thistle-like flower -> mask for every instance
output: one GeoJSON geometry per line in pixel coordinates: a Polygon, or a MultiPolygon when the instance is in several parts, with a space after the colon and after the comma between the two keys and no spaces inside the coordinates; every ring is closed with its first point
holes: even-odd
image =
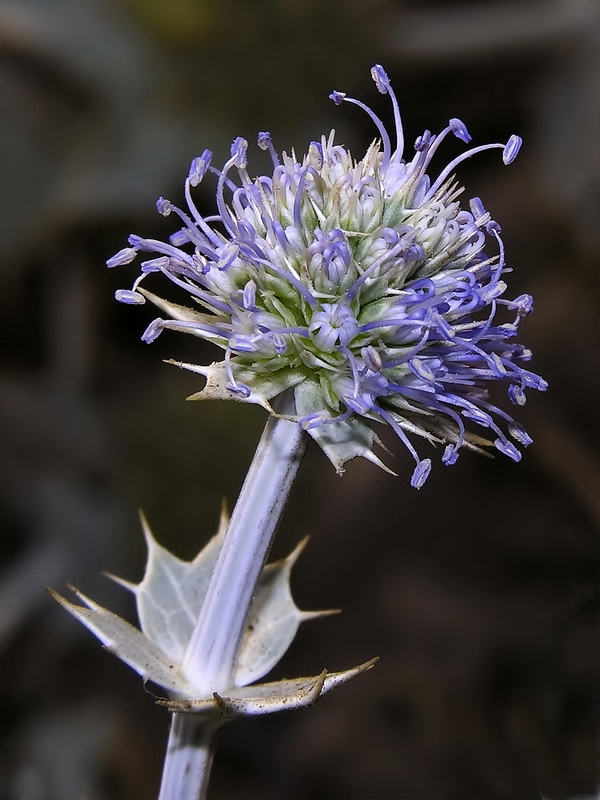
{"type": "Polygon", "coordinates": [[[340,473],[346,460],[359,455],[383,466],[371,449],[376,438],[370,422],[389,424],[417,462],[410,483],[420,489],[429,474],[432,460],[418,456],[408,433],[445,444],[441,461],[453,465],[461,448],[491,444],[517,462],[522,456],[513,441],[526,446],[532,441],[522,427],[490,401],[487,385],[495,380],[505,382],[512,404],[524,405],[526,388],[547,389],[544,379],[519,365],[530,360],[531,352],[514,341],[521,318],[533,309],[530,295],[504,300],[505,254],[499,228],[478,197],[471,200],[467,211],[457,200],[463,191],[453,175],[461,161],[488,148],[500,148],[505,165],[514,161],[522,142],[515,134],[504,144],[488,144],[466,150],[431,179],[428,173],[433,156],[450,132],[466,144],[472,140],[463,122],[453,118],[437,136],[428,131],[417,138],[412,159],[404,159],[404,133],[397,100],[383,67],[375,64],[371,73],[378,90],[391,98],[395,127],[395,142],[374,112],[360,101],[334,91],[331,100],[356,104],[371,117],[379,135],[358,162],[331,135],[310,143],[306,156],[278,155],[267,132],[258,134],[258,146],[271,155],[273,175],[250,178],[247,169],[247,140],[237,138],[221,171],[213,167],[209,150],[193,160],[185,185],[187,212],[161,197],[156,206],[162,215],[176,214],[184,224],[166,243],[133,235],[128,246],[106,262],[112,267],[129,263],[142,251],[156,256],[141,263],[141,274],[130,289],[116,292],[120,302],[139,304],[149,298],[169,318],[153,320],[142,339],[151,343],[164,329],[183,331],[210,341],[224,351],[224,360],[205,366],[172,362],[205,376],[207,385],[193,399],[227,398],[260,404],[274,414],[270,401],[285,390],[294,389],[297,422],[318,442],[340,473]],[[189,295],[195,308],[174,304],[142,289],[140,283],[153,273],[161,273],[189,295]],[[209,171],[216,175],[216,215],[201,216],[191,193],[209,171]],[[492,431],[491,441],[465,431],[466,421],[492,431]],[[498,254],[488,255],[485,248],[491,242],[498,254]],[[496,321],[501,306],[507,316],[496,321]]]}

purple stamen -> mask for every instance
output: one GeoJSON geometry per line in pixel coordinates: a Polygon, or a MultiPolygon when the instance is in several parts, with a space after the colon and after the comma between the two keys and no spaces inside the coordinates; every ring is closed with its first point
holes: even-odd
{"type": "Polygon", "coordinates": [[[169,216],[173,208],[171,202],[163,197],[159,197],[156,202],[156,206],[158,213],[165,217],[169,216]]]}
{"type": "Polygon", "coordinates": [[[404,137],[403,128],[400,111],[397,99],[386,72],[381,65],[377,64],[372,68],[371,74],[380,93],[385,89],[385,93],[389,94],[392,102],[397,140],[396,149],[391,158],[400,161],[402,158],[404,147],[404,137]]]}
{"type": "Polygon", "coordinates": [[[520,462],[522,455],[518,449],[511,443],[507,439],[499,437],[494,442],[495,447],[501,452],[509,457],[516,462],[520,462]]]}
{"type": "Polygon", "coordinates": [[[445,465],[450,466],[456,463],[459,455],[457,446],[449,443],[446,447],[442,456],[442,461],[445,465]]]}
{"type": "Polygon", "coordinates": [[[232,144],[231,149],[231,156],[233,160],[233,164],[239,169],[245,169],[247,165],[247,152],[248,144],[247,140],[241,137],[237,137],[232,144]]]}
{"type": "Polygon", "coordinates": [[[430,474],[432,465],[431,459],[427,458],[420,461],[414,469],[411,479],[411,486],[418,490],[423,486],[430,474]]]}
{"type": "Polygon", "coordinates": [[[220,246],[221,241],[215,232],[202,217],[197,208],[192,198],[190,189],[192,185],[190,179],[188,178],[185,183],[184,191],[187,205],[191,212],[194,220],[211,243],[215,246],[220,246]]]}
{"type": "Polygon", "coordinates": [[[357,106],[367,113],[375,125],[380,136],[383,148],[383,152],[382,169],[386,169],[389,164],[391,156],[391,145],[388,133],[381,119],[365,104],[358,100],[349,97],[343,93],[334,93],[329,96],[333,99],[333,94],[340,96],[339,101],[334,101],[338,105],[343,101],[357,106]]]}
{"type": "Polygon", "coordinates": [[[308,158],[311,164],[314,168],[318,170],[322,168],[324,161],[323,148],[321,144],[316,141],[312,141],[309,146],[308,153],[308,158]]]}
{"type": "Polygon", "coordinates": [[[143,305],[146,301],[144,296],[133,290],[128,290],[122,289],[115,292],[115,299],[120,303],[136,305],[143,305]]]}
{"type": "Polygon", "coordinates": [[[522,138],[514,134],[509,139],[503,151],[503,161],[505,165],[512,163],[516,158],[522,146],[522,138]]]}
{"type": "Polygon", "coordinates": [[[526,396],[525,392],[521,386],[517,385],[511,385],[508,389],[508,394],[510,399],[513,404],[520,406],[524,406],[526,403],[526,396]]]}
{"type": "Polygon", "coordinates": [[[136,247],[129,247],[121,250],[106,261],[106,265],[110,268],[112,268],[130,263],[136,258],[138,251],[136,247]]]}
{"type": "Polygon", "coordinates": [[[432,136],[431,131],[425,130],[423,134],[417,137],[415,141],[414,148],[416,152],[420,152],[427,149],[430,145],[432,140],[432,136]]]}
{"type": "Polygon", "coordinates": [[[164,320],[158,318],[153,320],[142,335],[141,340],[148,344],[152,342],[159,336],[162,331],[164,327],[164,320]]]}
{"type": "Polygon", "coordinates": [[[464,142],[469,143],[472,139],[464,123],[460,119],[456,118],[449,119],[449,126],[455,136],[464,142]]]}
{"type": "Polygon", "coordinates": [[[471,149],[467,151],[451,161],[438,177],[427,192],[424,199],[426,201],[430,199],[436,192],[446,179],[454,170],[458,165],[468,158],[478,153],[491,149],[498,148],[505,149],[505,145],[497,142],[492,144],[482,145],[471,149]]]}
{"type": "Polygon", "coordinates": [[[201,156],[197,157],[192,160],[188,176],[191,186],[196,187],[201,181],[209,168],[212,157],[212,153],[208,150],[204,150],[201,156]]]}
{"type": "Polygon", "coordinates": [[[523,446],[527,447],[533,443],[533,440],[521,425],[515,422],[511,422],[508,427],[510,435],[515,439],[523,446]]]}
{"type": "Polygon", "coordinates": [[[275,168],[280,165],[280,161],[272,143],[271,135],[268,131],[263,131],[258,134],[257,142],[259,147],[263,150],[268,150],[275,168]]]}

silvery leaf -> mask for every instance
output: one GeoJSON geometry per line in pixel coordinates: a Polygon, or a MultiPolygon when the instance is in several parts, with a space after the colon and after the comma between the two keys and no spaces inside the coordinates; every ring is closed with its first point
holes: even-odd
{"type": "MultiPolygon", "coordinates": [[[[191,562],[180,560],[156,542],[144,517],[142,523],[148,549],[148,559],[143,580],[137,585],[111,575],[110,577],[135,595],[141,631],[78,592],[77,596],[87,607],[75,605],[53,592],[54,597],[101,640],[103,644],[144,677],[180,695],[193,697],[199,692],[181,676],[179,671],[206,595],[211,577],[228,524],[228,516],[223,509],[218,532],[191,562]]],[[[288,557],[265,567],[260,577],[239,647],[234,669],[232,692],[263,677],[282,657],[290,645],[302,621],[337,612],[331,611],[304,612],[297,608],[291,596],[290,583],[291,570],[306,543],[306,538],[288,557]]]]}
{"type": "Polygon", "coordinates": [[[172,660],[181,663],[200,612],[228,522],[227,514],[223,509],[218,532],[191,562],[181,560],[157,543],[143,515],[141,520],[148,551],[148,558],[143,581],[136,585],[110,575],[112,579],[135,594],[141,629],[146,636],[172,660]]]}
{"type": "Polygon", "coordinates": [[[170,711],[187,713],[229,717],[262,715],[301,708],[314,704],[319,697],[357,675],[372,668],[378,659],[376,658],[348,670],[334,673],[329,673],[325,670],[318,676],[284,680],[228,690],[227,695],[215,693],[209,698],[174,700],[159,700],[158,704],[167,707],[170,711]]]}
{"type": "Polygon", "coordinates": [[[277,664],[291,644],[302,621],[338,612],[333,610],[306,612],[297,608],[291,596],[290,582],[291,570],[308,540],[307,536],[288,557],[265,567],[261,575],[255,596],[250,609],[246,628],[241,641],[234,669],[234,686],[244,686],[261,678],[277,664]]]}
{"type": "Polygon", "coordinates": [[[52,596],[67,610],[99,638],[103,645],[131,667],[146,680],[149,680],[172,692],[189,696],[193,695],[194,689],[179,672],[179,664],[171,659],[150,641],[138,630],[118,616],[96,604],[74,588],[74,594],[86,605],[80,606],[70,602],[50,589],[52,596]]]}

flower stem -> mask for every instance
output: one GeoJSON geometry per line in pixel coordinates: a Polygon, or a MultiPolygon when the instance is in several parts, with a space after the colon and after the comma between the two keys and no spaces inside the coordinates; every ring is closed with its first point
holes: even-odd
{"type": "MultiPolygon", "coordinates": [[[[208,697],[214,692],[223,692],[232,686],[236,655],[257,583],[266,560],[274,533],[304,453],[307,437],[298,424],[285,419],[270,416],[232,515],[197,623],[190,640],[181,668],[188,680],[208,697]]],[[[159,800],[200,800],[204,799],[215,742],[216,731],[213,723],[176,713],[171,727],[159,800]]],[[[294,413],[292,396],[286,398],[280,410],[282,414],[294,413]]]]}
{"type": "Polygon", "coordinates": [[[159,800],[205,800],[210,771],[214,755],[218,728],[192,715],[173,713],[160,789],[159,800]]]}

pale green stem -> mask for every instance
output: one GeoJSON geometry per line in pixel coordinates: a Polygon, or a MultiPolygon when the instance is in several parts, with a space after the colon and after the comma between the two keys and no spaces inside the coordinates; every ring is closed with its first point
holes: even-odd
{"type": "MultiPolygon", "coordinates": [[[[232,686],[235,660],[251,602],[279,520],[304,453],[307,437],[297,423],[270,416],[231,518],[200,614],[183,661],[182,670],[188,680],[208,698],[215,692],[223,693],[232,686]]],[[[204,800],[214,748],[215,729],[189,715],[174,714],[167,751],[159,800],[204,800]]],[[[280,413],[294,413],[293,400],[288,397],[280,413]]]]}

